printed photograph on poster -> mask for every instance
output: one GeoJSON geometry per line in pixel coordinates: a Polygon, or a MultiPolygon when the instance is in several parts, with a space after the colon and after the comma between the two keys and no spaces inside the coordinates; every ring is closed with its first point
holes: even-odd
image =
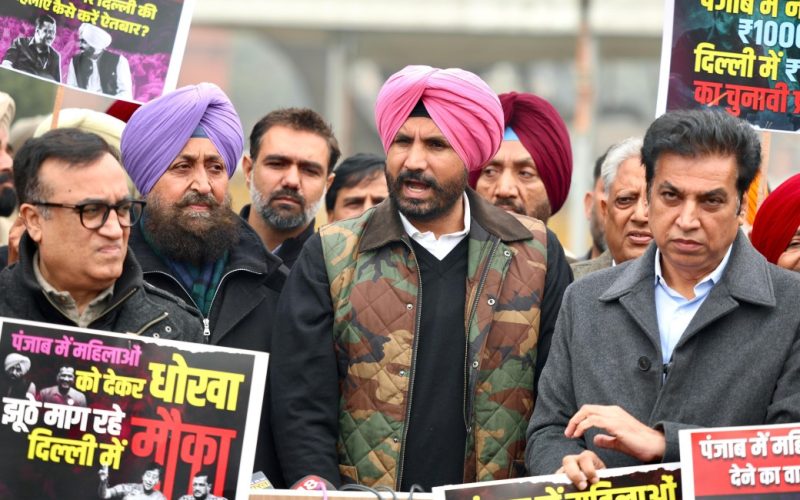
{"type": "Polygon", "coordinates": [[[720,108],[764,130],[794,132],[800,129],[800,25],[800,2],[789,0],[666,0],[665,7],[657,115],[673,110],[706,107],[720,108]]]}
{"type": "Polygon", "coordinates": [[[265,384],[268,354],[264,353],[37,323],[0,318],[0,357],[5,367],[0,379],[1,414],[0,427],[0,498],[40,499],[145,498],[173,500],[208,497],[245,500],[248,496],[265,384]]]}
{"type": "Polygon", "coordinates": [[[796,498],[800,497],[800,423],[791,424],[700,429],[679,431],[680,454],[683,473],[683,493],[685,498],[746,500],[796,498]]]}
{"type": "Polygon", "coordinates": [[[3,0],[0,4],[0,23],[3,27],[0,37],[0,67],[16,71],[84,91],[130,101],[147,102],[175,88],[188,34],[194,0],[3,0]]]}
{"type": "Polygon", "coordinates": [[[568,480],[566,475],[560,474],[439,487],[433,488],[434,500],[576,500],[632,498],[640,500],[681,500],[681,471],[679,462],[653,465],[605,469],[599,471],[600,480],[581,492],[568,480]]]}

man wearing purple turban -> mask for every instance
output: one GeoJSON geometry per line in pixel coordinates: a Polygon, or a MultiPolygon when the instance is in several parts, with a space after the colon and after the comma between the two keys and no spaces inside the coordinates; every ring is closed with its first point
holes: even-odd
{"type": "MultiPolygon", "coordinates": [[[[132,228],[129,245],[143,269],[145,280],[157,287],[171,292],[197,307],[203,315],[205,343],[270,352],[271,326],[276,323],[275,306],[286,275],[279,259],[266,251],[259,237],[231,208],[228,186],[243,150],[244,142],[240,120],[230,100],[216,85],[202,83],[175,90],[143,105],[131,117],[122,134],[121,149],[123,164],[137,188],[147,201],[141,222],[132,228]]],[[[282,484],[272,450],[270,430],[265,417],[261,424],[255,468],[264,471],[273,483],[282,484]]]]}
{"type": "Polygon", "coordinates": [[[508,211],[536,218],[546,223],[551,215],[557,213],[566,200],[569,190],[573,166],[569,134],[565,123],[553,106],[545,100],[533,94],[510,92],[499,96],[504,115],[504,138],[499,150],[491,160],[471,177],[471,183],[479,194],[496,205],[508,211]]]}
{"type": "Polygon", "coordinates": [[[379,93],[375,113],[378,132],[387,155],[386,170],[389,198],[359,217],[327,225],[309,239],[288,280],[277,309],[283,321],[276,327],[270,379],[276,441],[285,476],[289,483],[313,473],[337,484],[348,482],[387,486],[407,492],[416,484],[427,490],[436,485],[523,476],[524,436],[535,398],[536,375],[544,363],[562,294],[571,276],[559,243],[540,221],[507,213],[486,202],[467,186],[468,172],[477,170],[494,156],[502,138],[502,110],[496,94],[474,74],[461,70],[410,66],[390,77],[379,93]]]}

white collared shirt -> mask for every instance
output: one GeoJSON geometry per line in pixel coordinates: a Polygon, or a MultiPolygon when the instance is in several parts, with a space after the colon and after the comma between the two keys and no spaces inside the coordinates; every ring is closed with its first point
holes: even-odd
{"type": "Polygon", "coordinates": [[[409,237],[418,243],[440,261],[446,257],[468,234],[470,230],[471,216],[469,203],[465,192],[463,196],[464,206],[464,229],[455,233],[443,234],[437,239],[432,231],[421,233],[401,212],[399,215],[405,231],[409,237]]]}
{"type": "Polygon", "coordinates": [[[715,285],[720,280],[731,255],[732,246],[731,244],[719,265],[710,273],[695,285],[694,290],[695,298],[687,299],[669,286],[663,276],[660,261],[660,251],[656,249],[655,260],[655,301],[660,338],[663,364],[668,364],[672,356],[673,351],[687,327],[715,285]]]}

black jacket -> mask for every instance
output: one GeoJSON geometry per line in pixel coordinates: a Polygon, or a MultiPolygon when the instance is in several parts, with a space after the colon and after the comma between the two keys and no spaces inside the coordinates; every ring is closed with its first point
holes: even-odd
{"type": "MultiPolygon", "coordinates": [[[[281,259],[287,268],[291,269],[299,256],[302,249],[305,243],[315,232],[315,219],[312,219],[304,231],[297,235],[296,237],[285,240],[273,254],[281,259]]],[[[248,220],[252,205],[248,204],[242,208],[239,215],[245,220],[248,220]]]]}
{"type": "MultiPolygon", "coordinates": [[[[270,352],[273,325],[277,322],[276,307],[279,295],[285,281],[287,273],[280,260],[265,249],[259,237],[249,225],[241,221],[240,241],[231,251],[217,291],[212,300],[207,321],[210,333],[205,340],[215,345],[270,352]]],[[[177,278],[173,276],[169,267],[153,250],[143,237],[139,224],[131,229],[129,247],[135,252],[144,272],[144,277],[149,283],[172,293],[191,303],[192,299],[177,278]]],[[[271,432],[268,426],[268,405],[264,402],[254,471],[262,470],[276,486],[283,486],[283,482],[274,452],[271,432]]]]}
{"type": "MultiPolygon", "coordinates": [[[[202,324],[200,314],[181,299],[145,283],[142,278],[142,271],[133,254],[129,251],[124,261],[122,274],[115,284],[111,304],[105,312],[91,324],[90,328],[121,333],[131,333],[174,340],[202,341],[202,324]]],[[[33,259],[36,249],[36,245],[26,233],[20,241],[20,261],[0,272],[0,316],[65,325],[76,326],[73,322],[61,313],[50,301],[36,279],[33,268],[33,259]]]]}

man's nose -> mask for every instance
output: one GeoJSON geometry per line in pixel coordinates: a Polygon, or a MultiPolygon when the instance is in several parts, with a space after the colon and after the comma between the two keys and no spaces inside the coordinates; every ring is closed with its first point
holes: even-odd
{"type": "Polygon", "coordinates": [[[292,165],[285,171],[281,181],[282,187],[288,188],[296,190],[300,187],[300,174],[299,169],[297,165],[292,165]]]}
{"type": "Polygon", "coordinates": [[[500,175],[497,181],[495,192],[495,195],[502,198],[516,198],[518,195],[518,188],[513,173],[505,169],[500,175]]]}

